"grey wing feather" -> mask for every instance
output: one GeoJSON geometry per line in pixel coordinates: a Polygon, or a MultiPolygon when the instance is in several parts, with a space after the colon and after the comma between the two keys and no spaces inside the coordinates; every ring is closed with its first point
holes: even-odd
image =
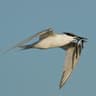
{"type": "Polygon", "coordinates": [[[51,28],[47,28],[49,29],[42,30],[42,31],[35,34],[36,35],[31,36],[17,44],[15,45],[17,46],[22,45],[29,42],[30,41],[36,37],[39,36],[39,38],[43,36],[44,35],[48,34],[49,32],[53,32],[51,28]]]}
{"type": "MultiPolygon", "coordinates": [[[[66,50],[67,52],[66,51],[65,64],[64,64],[64,69],[63,69],[62,77],[61,77],[60,85],[59,86],[61,88],[66,82],[70,76],[75,66],[78,63],[78,60],[79,60],[80,54],[76,54],[76,52],[75,52],[75,47],[74,46],[73,47],[71,47],[66,50]],[[74,52],[75,52],[75,55],[74,52]],[[75,56],[73,57],[73,56],[75,56]],[[74,54],[74,55],[73,54],[74,54]],[[78,56],[77,56],[78,55],[78,56]],[[73,61],[74,61],[74,62],[73,61]]],[[[79,51],[79,50],[78,50],[79,51]]]]}
{"type": "Polygon", "coordinates": [[[47,29],[46,29],[42,31],[41,32],[39,38],[39,40],[41,40],[49,36],[55,35],[54,34],[54,33],[52,29],[53,28],[49,28],[47,29]]]}
{"type": "Polygon", "coordinates": [[[27,43],[36,37],[39,37],[40,40],[44,38],[47,38],[45,37],[51,34],[53,34],[53,32],[52,28],[47,28],[49,29],[42,30],[42,31],[35,34],[36,35],[31,36],[24,40],[19,43],[18,43],[14,46],[13,46],[2,53],[7,53],[7,52],[12,50],[13,49],[17,47],[20,47],[25,45],[25,43],[27,43]]]}

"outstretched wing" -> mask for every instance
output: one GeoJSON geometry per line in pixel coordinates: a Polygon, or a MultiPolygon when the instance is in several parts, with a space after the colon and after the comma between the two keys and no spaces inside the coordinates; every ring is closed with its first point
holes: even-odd
{"type": "Polygon", "coordinates": [[[47,28],[49,29],[42,30],[42,31],[35,34],[36,35],[31,36],[24,40],[19,43],[18,43],[14,46],[13,46],[9,49],[8,49],[3,53],[5,53],[15,48],[20,46],[24,46],[24,44],[28,43],[28,42],[37,37],[39,37],[39,40],[41,40],[49,36],[50,35],[54,34],[52,28],[47,28]]]}
{"type": "Polygon", "coordinates": [[[31,36],[17,44],[18,47],[18,45],[22,45],[26,43],[27,43],[36,37],[39,37],[39,39],[42,39],[46,37],[46,35],[49,36],[47,35],[53,34],[53,32],[52,28],[47,28],[49,29],[42,30],[42,31],[35,34],[36,35],[31,36]]]}
{"type": "Polygon", "coordinates": [[[47,34],[47,36],[53,33],[53,30],[50,28],[43,30],[42,31],[35,34],[36,35],[31,36],[17,44],[16,46],[25,44],[26,43],[27,43],[36,37],[42,38],[46,37],[47,34]]]}
{"type": "Polygon", "coordinates": [[[61,79],[59,87],[61,88],[63,86],[70,76],[75,66],[78,62],[80,56],[81,50],[81,45],[77,45],[76,43],[71,43],[69,46],[71,47],[67,48],[66,49],[66,54],[64,67],[61,79]]]}

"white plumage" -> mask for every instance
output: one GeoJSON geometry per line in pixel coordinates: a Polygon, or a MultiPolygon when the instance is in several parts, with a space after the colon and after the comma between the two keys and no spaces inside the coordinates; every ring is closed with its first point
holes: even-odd
{"type": "MultiPolygon", "coordinates": [[[[56,47],[64,49],[66,52],[65,62],[63,71],[59,87],[61,88],[65,83],[68,79],[72,72],[75,66],[78,62],[81,52],[84,46],[84,42],[85,42],[87,38],[81,37],[71,33],[65,32],[61,34],[58,34],[54,32],[51,28],[47,29],[46,29],[40,32],[35,34],[36,35],[31,36],[28,38],[17,44],[10,49],[18,47],[22,49],[28,49],[35,48],[39,49],[54,48],[58,48],[56,47]],[[40,39],[32,44],[25,45],[27,44],[25,43],[27,43],[33,39],[37,37],[40,39]]],[[[7,50],[8,51],[11,49],[7,50]]]]}

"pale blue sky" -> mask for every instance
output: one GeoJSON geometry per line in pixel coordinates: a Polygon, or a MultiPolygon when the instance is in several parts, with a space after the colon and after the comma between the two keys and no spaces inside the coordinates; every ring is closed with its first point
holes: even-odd
{"type": "Polygon", "coordinates": [[[90,95],[95,96],[96,94],[96,78],[95,74],[96,72],[95,51],[96,47],[94,42],[96,41],[96,8],[96,1],[94,0],[0,0],[0,50],[8,48],[18,42],[24,39],[29,36],[34,34],[39,31],[46,28],[51,27],[56,31],[59,33],[60,32],[69,31],[67,32],[72,32],[81,36],[89,37],[88,38],[88,42],[85,47],[83,51],[81,56],[80,61],[76,67],[71,77],[66,84],[60,91],[58,88],[59,83],[61,76],[64,62],[64,58],[65,52],[62,51],[64,50],[58,49],[52,49],[43,51],[41,50],[31,50],[23,52],[19,52],[13,51],[5,55],[0,55],[0,96],[92,96],[90,95]]]}

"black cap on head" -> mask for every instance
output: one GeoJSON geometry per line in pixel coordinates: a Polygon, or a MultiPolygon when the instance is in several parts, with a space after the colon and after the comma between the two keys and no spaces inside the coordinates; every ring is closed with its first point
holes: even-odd
{"type": "Polygon", "coordinates": [[[62,32],[65,34],[73,37],[77,37],[79,39],[87,40],[87,38],[83,37],[81,37],[72,33],[66,32],[62,32]]]}

